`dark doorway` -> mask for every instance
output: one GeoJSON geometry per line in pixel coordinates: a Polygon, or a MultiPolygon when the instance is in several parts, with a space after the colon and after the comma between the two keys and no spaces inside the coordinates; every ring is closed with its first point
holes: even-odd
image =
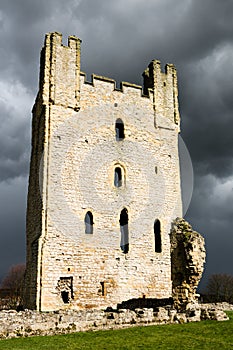
{"type": "Polygon", "coordinates": [[[119,141],[123,140],[125,138],[124,131],[124,124],[123,122],[120,118],[116,120],[115,128],[116,134],[116,140],[119,141]]]}
{"type": "Polygon", "coordinates": [[[61,294],[62,299],[65,304],[69,303],[69,292],[67,291],[62,291],[61,294]]]}
{"type": "Polygon", "coordinates": [[[129,239],[128,222],[128,212],[126,208],[125,208],[121,211],[120,218],[120,225],[121,239],[120,246],[123,253],[128,253],[129,249],[129,239]]]}
{"type": "Polygon", "coordinates": [[[155,220],[154,225],[154,230],[155,246],[155,252],[160,253],[162,252],[161,234],[161,225],[159,220],[157,220],[159,219],[155,220]]]}

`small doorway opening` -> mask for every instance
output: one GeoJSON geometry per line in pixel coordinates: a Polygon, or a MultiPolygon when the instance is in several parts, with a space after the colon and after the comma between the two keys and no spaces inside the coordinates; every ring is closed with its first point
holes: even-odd
{"type": "Polygon", "coordinates": [[[161,235],[161,225],[159,220],[157,220],[159,219],[155,220],[154,225],[154,231],[155,247],[155,252],[160,253],[162,252],[162,248],[161,235]]]}
{"type": "Polygon", "coordinates": [[[62,299],[65,304],[68,304],[69,302],[69,292],[67,291],[62,291],[61,294],[62,299]]]}
{"type": "Polygon", "coordinates": [[[121,211],[120,218],[120,227],[121,237],[120,246],[123,253],[128,253],[129,249],[129,238],[128,221],[128,212],[126,208],[125,208],[121,211]]]}

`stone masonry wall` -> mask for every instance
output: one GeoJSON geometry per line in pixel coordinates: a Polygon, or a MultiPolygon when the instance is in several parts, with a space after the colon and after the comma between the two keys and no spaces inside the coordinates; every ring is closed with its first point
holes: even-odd
{"type": "Polygon", "coordinates": [[[178,313],[175,309],[170,306],[164,307],[130,310],[124,309],[107,311],[99,310],[82,310],[78,311],[70,310],[55,312],[44,313],[28,310],[17,312],[13,310],[5,311],[0,311],[0,339],[26,336],[41,335],[51,335],[69,333],[91,330],[117,329],[126,327],[178,323],[195,322],[208,319],[213,320],[224,321],[229,319],[223,310],[215,305],[210,306],[202,305],[197,305],[196,308],[189,309],[184,313],[178,313]]]}
{"type": "Polygon", "coordinates": [[[53,33],[46,36],[45,46],[42,51],[40,88],[35,106],[33,119],[35,125],[40,115],[44,122],[40,124],[43,130],[33,129],[33,144],[39,141],[41,147],[39,152],[32,151],[31,169],[28,200],[27,239],[27,283],[25,293],[25,306],[44,311],[64,309],[101,308],[109,306],[115,307],[117,303],[133,298],[170,298],[172,293],[170,246],[170,227],[173,219],[182,215],[178,147],[179,117],[178,113],[176,72],[174,66],[168,65],[164,74],[158,61],[153,61],[146,75],[149,80],[145,80],[147,96],[143,95],[142,87],[127,83],[122,83],[121,90],[116,90],[114,80],[94,75],[91,83],[85,82],[85,75],[80,72],[80,40],[70,37],[68,47],[61,45],[61,34],[53,33]],[[120,249],[121,231],[119,220],[121,212],[125,207],[128,213],[129,250],[126,254],[120,249]],[[93,234],[86,234],[84,221],[87,211],[93,214],[93,234]],[[116,122],[120,118],[124,124],[124,140],[116,141],[116,122]],[[160,223],[161,249],[157,249],[153,225],[157,219],[160,223]],[[114,173],[116,168],[120,168],[122,173],[122,187],[114,186],[114,173]],[[43,200],[40,205],[39,192],[43,200]]]}
{"type": "Polygon", "coordinates": [[[191,225],[188,222],[181,218],[177,218],[173,224],[171,232],[171,251],[172,273],[172,280],[173,298],[177,309],[186,309],[187,305],[192,304],[197,302],[197,296],[196,291],[203,273],[206,254],[204,238],[200,234],[193,230],[191,225]]]}

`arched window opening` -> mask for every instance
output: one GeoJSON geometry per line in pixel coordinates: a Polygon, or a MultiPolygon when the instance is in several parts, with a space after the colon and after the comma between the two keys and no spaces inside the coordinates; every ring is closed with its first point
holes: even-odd
{"type": "Polygon", "coordinates": [[[114,173],[114,183],[115,187],[121,187],[122,185],[122,169],[120,167],[116,167],[114,173]]]}
{"type": "Polygon", "coordinates": [[[115,128],[116,134],[116,141],[120,141],[124,139],[125,138],[124,131],[124,124],[123,122],[120,118],[116,120],[115,128]]]}
{"type": "Polygon", "coordinates": [[[84,218],[85,224],[85,233],[88,234],[93,234],[93,223],[94,225],[93,218],[93,214],[89,211],[88,211],[85,216],[85,220],[84,218]]]}
{"type": "Polygon", "coordinates": [[[155,252],[160,253],[162,252],[161,234],[161,225],[159,220],[155,220],[154,225],[154,230],[155,246],[155,252]]]}
{"type": "Polygon", "coordinates": [[[129,239],[128,222],[128,212],[126,208],[125,208],[121,211],[120,218],[120,227],[121,237],[120,246],[123,253],[128,253],[129,249],[129,239]]]}

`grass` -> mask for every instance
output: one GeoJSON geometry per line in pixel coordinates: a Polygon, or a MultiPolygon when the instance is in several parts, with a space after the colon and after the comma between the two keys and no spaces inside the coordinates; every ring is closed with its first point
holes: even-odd
{"type": "Polygon", "coordinates": [[[204,321],[196,323],[180,324],[139,327],[135,327],[126,329],[90,332],[83,332],[66,335],[48,336],[42,336],[4,340],[0,340],[0,349],[3,350],[22,350],[32,350],[36,349],[43,350],[80,350],[84,349],[99,350],[105,349],[120,350],[140,349],[147,350],[152,349],[161,350],[190,350],[188,349],[203,350],[207,349],[214,350],[228,350],[233,349],[233,312],[227,312],[231,320],[222,322],[210,321],[204,321]]]}

